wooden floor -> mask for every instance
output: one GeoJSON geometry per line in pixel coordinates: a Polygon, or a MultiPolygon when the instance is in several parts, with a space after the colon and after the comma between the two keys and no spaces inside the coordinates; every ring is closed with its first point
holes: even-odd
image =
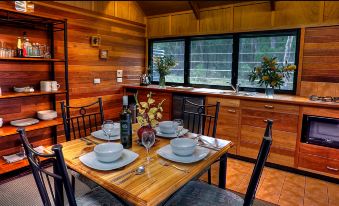
{"type": "MultiPolygon", "coordinates": [[[[264,170],[261,180],[259,184],[259,189],[257,193],[256,198],[279,205],[288,206],[339,206],[339,185],[337,184],[327,182],[316,179],[290,173],[266,167],[264,170]]],[[[229,158],[228,160],[227,175],[227,182],[226,184],[228,189],[245,194],[253,168],[253,164],[229,158]]],[[[218,176],[218,164],[212,167],[212,180],[214,184],[217,184],[218,176]]],[[[206,180],[206,175],[202,178],[206,180]]]]}

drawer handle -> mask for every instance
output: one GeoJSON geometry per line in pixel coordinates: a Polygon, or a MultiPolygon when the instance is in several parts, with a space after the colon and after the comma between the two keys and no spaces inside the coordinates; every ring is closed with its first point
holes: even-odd
{"type": "Polygon", "coordinates": [[[265,108],[270,109],[274,109],[274,106],[270,105],[264,105],[265,108]]]}
{"type": "Polygon", "coordinates": [[[236,110],[232,109],[228,109],[230,110],[226,110],[231,113],[236,113],[236,110]]]}
{"type": "Polygon", "coordinates": [[[339,171],[339,169],[327,166],[326,168],[329,170],[335,171],[339,171]]]}

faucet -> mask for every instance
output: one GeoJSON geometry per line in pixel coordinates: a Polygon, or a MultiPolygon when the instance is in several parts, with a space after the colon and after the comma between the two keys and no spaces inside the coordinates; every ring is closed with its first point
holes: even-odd
{"type": "Polygon", "coordinates": [[[240,85],[239,83],[235,85],[237,86],[235,88],[231,83],[231,86],[234,92],[237,94],[239,93],[239,89],[240,85]]]}

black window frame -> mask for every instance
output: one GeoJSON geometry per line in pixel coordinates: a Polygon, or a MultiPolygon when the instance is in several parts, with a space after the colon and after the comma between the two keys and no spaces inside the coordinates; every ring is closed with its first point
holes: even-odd
{"type": "MultiPolygon", "coordinates": [[[[203,35],[189,36],[177,37],[155,38],[148,39],[148,65],[151,66],[153,65],[152,56],[153,58],[153,43],[162,42],[180,41],[184,41],[184,83],[166,82],[166,85],[171,86],[183,86],[201,88],[230,89],[233,87],[229,86],[215,85],[197,84],[189,84],[190,66],[190,55],[191,41],[198,40],[221,39],[233,39],[232,64],[232,70],[231,83],[234,87],[237,84],[238,80],[239,49],[241,37],[261,37],[284,36],[292,35],[296,36],[296,41],[295,64],[298,69],[294,72],[293,85],[293,90],[288,90],[276,89],[276,93],[285,94],[296,94],[299,65],[300,39],[300,28],[295,29],[275,30],[258,31],[252,32],[227,33],[223,34],[203,35]]],[[[263,88],[241,87],[241,84],[239,90],[244,91],[263,92],[266,90],[263,88]]],[[[158,81],[153,81],[153,76],[151,76],[152,80],[151,81],[152,84],[158,84],[158,81]]]]}

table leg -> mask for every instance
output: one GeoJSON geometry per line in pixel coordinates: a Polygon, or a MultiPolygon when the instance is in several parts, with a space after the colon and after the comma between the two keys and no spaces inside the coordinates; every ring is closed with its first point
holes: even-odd
{"type": "Polygon", "coordinates": [[[227,153],[223,154],[220,158],[219,165],[220,163],[219,168],[219,188],[225,189],[226,187],[226,178],[227,162],[227,153]]]}

